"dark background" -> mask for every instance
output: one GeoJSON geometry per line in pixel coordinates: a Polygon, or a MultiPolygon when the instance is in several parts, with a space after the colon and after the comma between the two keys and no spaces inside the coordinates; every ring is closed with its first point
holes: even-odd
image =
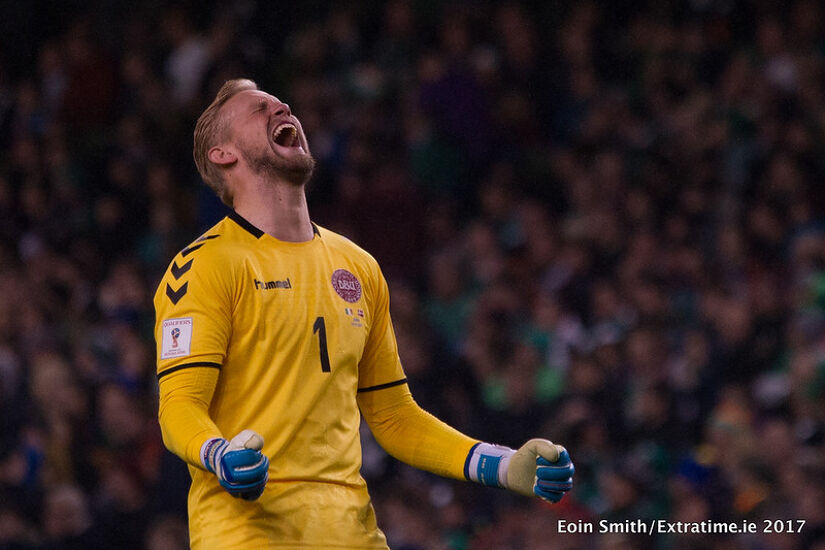
{"type": "Polygon", "coordinates": [[[413,393],[421,405],[473,437],[515,446],[536,435],[566,444],[577,467],[575,488],[558,506],[430,476],[390,460],[364,431],[364,467],[381,525],[394,549],[825,549],[825,402],[825,193],[825,13],[816,1],[488,2],[405,1],[345,3],[240,1],[236,2],[0,1],[0,549],[116,548],[157,550],[187,548],[185,514],[188,475],[182,463],[163,449],[156,420],[152,295],[172,256],[227,212],[200,180],[191,157],[193,123],[225,79],[246,75],[289,104],[305,128],[319,166],[309,190],[313,221],[346,235],[376,256],[390,281],[394,324],[413,393]],[[731,536],[555,535],[558,520],[759,521],[766,519],[805,519],[802,533],[731,536]]]}

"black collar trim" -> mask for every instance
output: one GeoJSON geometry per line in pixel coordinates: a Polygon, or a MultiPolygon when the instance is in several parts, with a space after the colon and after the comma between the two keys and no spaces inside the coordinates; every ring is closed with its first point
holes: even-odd
{"type": "MultiPolygon", "coordinates": [[[[257,239],[259,239],[264,235],[264,231],[261,230],[240,215],[235,211],[231,211],[228,215],[228,217],[238,224],[242,228],[251,234],[257,239]]],[[[310,222],[312,226],[313,232],[316,235],[320,238],[321,236],[319,229],[314,222],[310,222]]],[[[213,238],[219,235],[206,237],[209,238],[213,238]]]]}
{"type": "Polygon", "coordinates": [[[256,227],[247,220],[234,211],[233,211],[228,214],[228,217],[238,224],[242,228],[251,234],[257,239],[260,239],[264,235],[264,231],[263,231],[256,227]]]}

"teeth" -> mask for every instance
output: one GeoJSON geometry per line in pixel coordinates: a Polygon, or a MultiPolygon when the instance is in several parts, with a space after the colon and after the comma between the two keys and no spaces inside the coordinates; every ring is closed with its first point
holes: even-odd
{"type": "Polygon", "coordinates": [[[297,130],[295,126],[291,123],[287,123],[282,125],[275,129],[273,133],[273,140],[277,140],[281,133],[286,130],[289,131],[290,136],[289,137],[289,142],[295,138],[297,134],[297,130]]]}

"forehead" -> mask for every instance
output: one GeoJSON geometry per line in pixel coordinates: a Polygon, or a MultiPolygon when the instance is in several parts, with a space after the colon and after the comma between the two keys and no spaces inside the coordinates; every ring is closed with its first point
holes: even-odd
{"type": "Polygon", "coordinates": [[[261,90],[245,90],[236,94],[226,101],[222,108],[222,113],[225,117],[230,118],[239,114],[246,110],[258,105],[262,102],[280,102],[277,98],[268,93],[261,90]]]}

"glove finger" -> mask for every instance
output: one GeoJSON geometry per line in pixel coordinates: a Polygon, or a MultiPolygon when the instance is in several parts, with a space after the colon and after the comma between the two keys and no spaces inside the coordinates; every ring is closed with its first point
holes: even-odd
{"type": "Polygon", "coordinates": [[[256,483],[263,479],[266,474],[266,465],[262,465],[261,467],[254,470],[239,472],[233,472],[231,475],[227,477],[227,481],[233,484],[241,484],[256,483]]]}
{"type": "Polygon", "coordinates": [[[550,481],[538,480],[535,486],[540,489],[553,492],[566,492],[572,489],[573,482],[571,477],[564,481],[550,481]]]}
{"type": "Polygon", "coordinates": [[[574,465],[572,463],[564,466],[553,466],[539,465],[536,470],[536,474],[539,479],[554,480],[563,480],[573,476],[575,469],[574,465]]]}
{"type": "Polygon", "coordinates": [[[252,501],[256,500],[261,496],[264,491],[266,484],[266,479],[259,484],[254,489],[242,492],[240,496],[244,500],[248,501],[252,501]]]}
{"type": "Polygon", "coordinates": [[[262,488],[260,491],[250,492],[246,492],[240,495],[240,497],[244,500],[248,501],[252,501],[256,500],[262,495],[263,491],[262,488]]]}
{"type": "Polygon", "coordinates": [[[245,466],[238,466],[233,469],[237,472],[256,471],[260,469],[265,462],[266,462],[268,466],[268,459],[262,455],[259,455],[255,463],[245,466]]]}
{"type": "Polygon", "coordinates": [[[259,491],[263,491],[266,483],[262,480],[256,483],[248,484],[224,484],[224,488],[234,496],[238,496],[244,493],[251,492],[259,491]]]}
{"type": "Polygon", "coordinates": [[[263,438],[258,434],[252,430],[246,428],[230,440],[229,445],[229,450],[239,450],[245,448],[255,450],[261,450],[263,446],[263,438]]]}
{"type": "Polygon", "coordinates": [[[548,440],[542,439],[531,439],[518,450],[527,454],[531,454],[536,457],[541,456],[549,460],[554,461],[558,458],[559,454],[564,448],[560,445],[554,444],[548,440]]]}
{"type": "Polygon", "coordinates": [[[569,454],[565,448],[559,454],[558,459],[553,462],[542,456],[537,457],[537,464],[541,465],[550,466],[548,465],[557,466],[564,466],[571,463],[570,459],[569,454]]]}
{"type": "Polygon", "coordinates": [[[256,466],[261,460],[264,455],[259,451],[248,449],[241,449],[243,450],[228,451],[223,455],[222,460],[225,466],[233,469],[237,469],[256,466]]]}
{"type": "Polygon", "coordinates": [[[262,494],[266,486],[268,479],[268,474],[263,477],[263,478],[250,483],[237,483],[221,482],[221,485],[234,497],[241,497],[247,500],[250,500],[247,496],[257,495],[250,499],[253,500],[262,494]]]}
{"type": "Polygon", "coordinates": [[[562,499],[565,494],[564,492],[552,491],[548,491],[535,487],[534,490],[534,494],[540,498],[546,501],[553,503],[557,503],[562,499]]]}
{"type": "MultiPolygon", "coordinates": [[[[224,477],[230,482],[234,484],[239,483],[253,483],[262,479],[268,472],[269,461],[267,457],[262,455],[256,451],[249,451],[249,452],[258,454],[256,463],[240,466],[233,466],[232,461],[226,461],[224,465],[224,477]]],[[[238,451],[242,453],[247,451],[238,451]]]]}
{"type": "Polygon", "coordinates": [[[233,497],[238,498],[249,501],[255,500],[261,496],[265,488],[265,485],[258,486],[252,487],[242,490],[237,488],[227,489],[227,490],[233,497]]]}

